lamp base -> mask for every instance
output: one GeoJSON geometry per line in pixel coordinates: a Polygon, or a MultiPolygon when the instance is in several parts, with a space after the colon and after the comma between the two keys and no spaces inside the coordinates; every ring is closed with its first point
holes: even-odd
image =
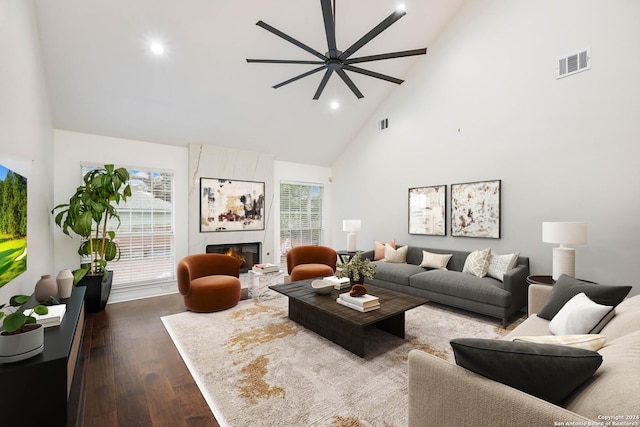
{"type": "Polygon", "coordinates": [[[566,247],[557,247],[553,249],[553,270],[552,277],[555,281],[563,274],[573,277],[575,277],[575,249],[566,247]]]}
{"type": "Polygon", "coordinates": [[[356,234],[351,232],[347,234],[347,251],[350,252],[355,252],[356,250],[356,234]]]}

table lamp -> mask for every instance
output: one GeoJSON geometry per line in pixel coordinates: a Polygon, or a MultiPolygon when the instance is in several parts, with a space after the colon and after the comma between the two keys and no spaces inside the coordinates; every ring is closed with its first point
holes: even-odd
{"type": "Polygon", "coordinates": [[[560,244],[558,247],[553,248],[553,269],[552,278],[556,281],[563,273],[575,278],[575,249],[565,246],[569,244],[585,244],[587,240],[586,222],[542,222],[542,238],[543,242],[560,244]]]}
{"type": "Polygon", "coordinates": [[[347,237],[347,252],[356,252],[356,232],[361,230],[361,220],[343,220],[343,231],[348,232],[347,237]]]}

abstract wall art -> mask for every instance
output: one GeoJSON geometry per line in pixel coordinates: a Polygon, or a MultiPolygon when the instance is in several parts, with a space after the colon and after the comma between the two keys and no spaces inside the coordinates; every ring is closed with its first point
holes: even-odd
{"type": "Polygon", "coordinates": [[[409,215],[408,222],[409,234],[418,234],[440,236],[446,236],[446,185],[437,185],[439,186],[418,187],[409,189],[409,215]]]}
{"type": "Polygon", "coordinates": [[[200,178],[200,232],[236,231],[259,230],[264,230],[265,182],[259,182],[235,180],[231,179],[200,178]]]}
{"type": "Polygon", "coordinates": [[[455,237],[472,237],[500,239],[500,208],[501,200],[501,180],[486,181],[456,184],[451,184],[451,235],[455,237]]]}

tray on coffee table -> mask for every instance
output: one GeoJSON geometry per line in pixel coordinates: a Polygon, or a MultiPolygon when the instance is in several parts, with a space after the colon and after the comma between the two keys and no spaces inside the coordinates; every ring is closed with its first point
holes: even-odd
{"type": "Polygon", "coordinates": [[[426,299],[367,284],[365,284],[369,294],[379,297],[381,308],[367,312],[362,312],[340,305],[336,301],[340,293],[348,292],[348,290],[334,290],[329,294],[325,295],[317,294],[311,286],[313,279],[270,286],[269,288],[289,297],[289,318],[359,356],[364,358],[365,329],[370,326],[376,327],[404,339],[405,327],[405,311],[427,303],[426,299]]]}

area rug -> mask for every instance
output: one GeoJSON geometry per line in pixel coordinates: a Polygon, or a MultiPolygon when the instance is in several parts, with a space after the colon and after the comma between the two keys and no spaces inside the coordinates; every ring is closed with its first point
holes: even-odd
{"type": "Polygon", "coordinates": [[[499,320],[429,304],[406,312],[406,332],[404,340],[374,328],[368,330],[364,358],[359,357],[288,319],[288,298],[279,295],[268,301],[244,300],[230,310],[207,314],[186,312],[163,317],[162,321],[221,426],[329,426],[333,427],[386,426],[403,426],[407,424],[408,391],[407,358],[410,349],[421,349],[445,360],[454,361],[449,340],[458,337],[499,338],[507,333],[499,320]]]}

